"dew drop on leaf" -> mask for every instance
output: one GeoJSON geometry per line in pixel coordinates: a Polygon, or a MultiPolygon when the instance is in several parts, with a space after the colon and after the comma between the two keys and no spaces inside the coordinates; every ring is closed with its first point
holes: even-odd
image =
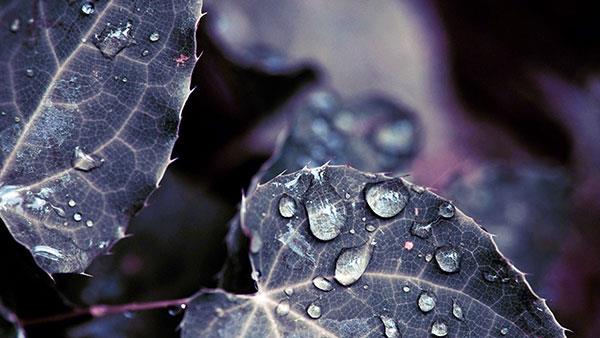
{"type": "Polygon", "coordinates": [[[149,55],[149,50],[145,49],[146,50],[143,50],[141,54],[142,56],[146,56],[149,55]]]}
{"type": "Polygon", "coordinates": [[[433,256],[431,253],[429,253],[425,255],[425,259],[428,263],[429,262],[432,260],[433,256]]]}
{"type": "Polygon", "coordinates": [[[17,19],[14,19],[10,26],[10,31],[14,33],[15,33],[19,30],[20,26],[20,21],[17,17],[17,19]]]}
{"type": "Polygon", "coordinates": [[[66,215],[65,211],[62,208],[51,205],[52,208],[59,217],[65,217],[66,215]]]}
{"type": "Polygon", "coordinates": [[[500,330],[500,334],[503,336],[506,336],[508,332],[508,328],[505,327],[500,330]]]}
{"type": "Polygon", "coordinates": [[[307,311],[308,316],[314,319],[317,319],[321,317],[321,307],[318,305],[314,303],[312,303],[308,306],[307,311]]]}
{"type": "Polygon", "coordinates": [[[63,258],[65,256],[57,249],[49,246],[43,245],[38,245],[33,248],[33,253],[34,255],[55,261],[57,261],[63,258]]]}
{"type": "Polygon", "coordinates": [[[436,299],[435,295],[427,291],[423,291],[419,296],[417,302],[419,309],[424,313],[425,313],[429,312],[435,308],[436,304],[436,299]]]}
{"type": "Polygon", "coordinates": [[[335,204],[329,201],[326,197],[319,195],[306,202],[306,207],[310,229],[312,234],[317,238],[324,241],[328,241],[334,239],[340,234],[342,226],[345,224],[346,218],[344,207],[339,204],[335,204]]]}
{"type": "Polygon", "coordinates": [[[68,201],[68,206],[70,207],[74,207],[76,206],[76,202],[72,199],[68,201]]]}
{"type": "Polygon", "coordinates": [[[407,286],[403,286],[402,290],[404,291],[402,292],[409,293],[411,289],[409,289],[411,288],[407,286]]]}
{"type": "Polygon", "coordinates": [[[280,215],[285,218],[290,218],[294,216],[296,212],[296,204],[295,200],[291,197],[285,194],[280,198],[278,207],[280,215]]]}
{"type": "Polygon", "coordinates": [[[133,28],[132,24],[129,20],[127,23],[115,26],[111,25],[107,25],[100,34],[96,34],[94,38],[94,44],[105,57],[112,59],[125,48],[135,44],[136,42],[133,36],[133,28]]]}
{"type": "Polygon", "coordinates": [[[438,321],[433,322],[431,328],[431,334],[434,336],[439,337],[443,337],[447,335],[448,331],[447,324],[440,320],[436,320],[438,321]]]}
{"type": "Polygon", "coordinates": [[[485,271],[482,271],[482,275],[485,281],[492,283],[496,282],[499,278],[499,276],[495,273],[491,271],[487,270],[483,270],[485,271]]]}
{"type": "Polygon", "coordinates": [[[81,213],[78,212],[73,215],[73,219],[77,222],[80,222],[82,219],[82,217],[81,213]]]}
{"type": "Polygon", "coordinates": [[[152,32],[149,37],[149,39],[151,42],[155,42],[159,40],[160,38],[160,34],[157,32],[152,32]]]}
{"type": "Polygon", "coordinates": [[[365,227],[365,228],[368,232],[372,232],[376,230],[375,226],[374,226],[371,224],[367,224],[365,227]]]}
{"type": "Polygon", "coordinates": [[[396,323],[393,318],[383,315],[381,315],[380,318],[384,326],[384,332],[386,337],[389,338],[399,338],[400,336],[396,323]]]}
{"type": "Polygon", "coordinates": [[[460,305],[457,300],[453,300],[452,311],[453,316],[457,319],[459,320],[463,320],[464,318],[464,316],[462,308],[460,305]]]}
{"type": "Polygon", "coordinates": [[[94,13],[95,10],[94,5],[91,1],[84,1],[81,6],[81,12],[86,15],[90,15],[94,13]]]}
{"type": "Polygon", "coordinates": [[[442,271],[449,273],[453,273],[458,272],[460,268],[461,256],[459,252],[453,247],[449,246],[444,246],[437,249],[435,253],[435,257],[437,264],[442,271]]]}
{"type": "Polygon", "coordinates": [[[35,74],[33,69],[26,69],[26,73],[27,77],[31,77],[30,78],[34,76],[35,74]]]}
{"type": "Polygon", "coordinates": [[[452,203],[448,202],[444,202],[439,208],[438,213],[441,217],[448,219],[453,217],[455,213],[455,208],[452,203]]]}
{"type": "Polygon", "coordinates": [[[320,290],[325,291],[329,291],[333,290],[333,285],[329,280],[322,276],[318,276],[314,278],[313,278],[312,282],[315,287],[320,290]]]}
{"type": "Polygon", "coordinates": [[[104,159],[102,159],[96,156],[87,154],[78,146],[74,149],[74,158],[72,162],[72,166],[76,169],[83,171],[89,171],[96,168],[100,167],[104,163],[104,159]]]}
{"type": "Polygon", "coordinates": [[[294,294],[294,292],[293,288],[285,288],[284,291],[285,294],[290,297],[294,294]]]}
{"type": "Polygon", "coordinates": [[[93,227],[94,223],[92,220],[87,220],[86,222],[86,226],[89,227],[93,227]]]}
{"type": "Polygon", "coordinates": [[[364,273],[370,261],[373,250],[373,244],[366,242],[364,245],[352,248],[343,249],[336,261],[335,278],[339,283],[345,286],[348,286],[356,282],[364,273]]]}
{"type": "Polygon", "coordinates": [[[276,314],[279,316],[285,316],[289,313],[290,309],[290,302],[287,300],[283,300],[279,302],[275,309],[276,314]]]}
{"type": "Polygon", "coordinates": [[[408,201],[408,196],[401,191],[398,187],[399,183],[397,181],[389,180],[368,186],[365,195],[366,202],[372,211],[377,215],[384,218],[390,218],[398,215],[406,205],[408,201]]]}

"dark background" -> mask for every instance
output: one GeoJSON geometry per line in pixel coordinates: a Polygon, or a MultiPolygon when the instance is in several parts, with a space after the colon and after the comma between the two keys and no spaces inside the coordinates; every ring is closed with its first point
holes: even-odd
{"type": "MultiPolygon", "coordinates": [[[[94,276],[56,275],[55,283],[37,269],[27,251],[16,245],[4,227],[0,227],[0,254],[3,303],[24,318],[39,318],[63,313],[74,306],[123,303],[187,297],[203,287],[217,287],[217,275],[227,255],[224,239],[229,221],[235,216],[242,191],[276,148],[278,135],[289,126],[293,132],[303,127],[290,122],[303,113],[311,92],[324,89],[336,94],[340,109],[371,110],[353,102],[375,97],[390,101],[411,117],[414,129],[413,150],[387,172],[410,175],[415,182],[435,188],[439,194],[453,198],[456,204],[494,234],[502,252],[527,274],[534,290],[545,298],[561,324],[573,331],[572,337],[596,337],[600,326],[600,248],[600,34],[597,11],[587,3],[560,1],[351,1],[207,0],[198,33],[198,47],[204,52],[193,74],[194,91],[184,109],[180,133],[171,164],[160,187],[127,230],[133,235],[114,246],[112,255],[98,258],[87,271],[94,276]]],[[[87,317],[26,327],[32,337],[176,337],[181,314],[174,311],[158,310],[141,313],[128,313],[91,320],[87,317]]],[[[298,163],[297,152],[282,152],[278,156],[298,163]]],[[[310,139],[296,146],[310,152],[315,146],[310,139]]],[[[352,142],[352,133],[343,140],[352,142]]]]}

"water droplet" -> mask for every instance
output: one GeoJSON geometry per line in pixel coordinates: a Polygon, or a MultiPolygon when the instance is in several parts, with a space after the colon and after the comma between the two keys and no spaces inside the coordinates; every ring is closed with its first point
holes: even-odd
{"type": "Polygon", "coordinates": [[[383,315],[381,315],[380,318],[384,326],[385,336],[388,338],[399,338],[400,336],[396,323],[393,318],[383,315]]]}
{"type": "Polygon", "coordinates": [[[404,291],[402,292],[409,293],[411,291],[410,287],[406,286],[403,286],[402,290],[404,291]]]}
{"type": "Polygon", "coordinates": [[[286,218],[290,218],[294,216],[296,212],[296,204],[295,200],[291,197],[285,194],[280,198],[279,203],[279,211],[282,217],[286,218]]]}
{"type": "Polygon", "coordinates": [[[357,247],[343,249],[336,261],[335,278],[339,283],[345,286],[348,286],[356,282],[364,273],[370,261],[373,250],[373,243],[365,243],[364,245],[357,247]]]}
{"type": "Polygon", "coordinates": [[[308,306],[307,310],[307,314],[312,318],[315,319],[317,319],[321,317],[321,308],[320,306],[315,304],[316,303],[312,303],[308,306]]]}
{"type": "Polygon", "coordinates": [[[17,17],[17,19],[14,19],[10,26],[10,31],[14,33],[15,33],[19,30],[20,26],[20,21],[17,17]]]}
{"type": "Polygon", "coordinates": [[[70,207],[74,207],[76,206],[76,202],[72,199],[68,201],[68,206],[70,207]]]}
{"type": "Polygon", "coordinates": [[[250,252],[254,254],[258,253],[262,247],[263,243],[263,242],[259,234],[253,231],[250,246],[250,252]]]}
{"type": "Polygon", "coordinates": [[[349,232],[351,234],[355,234],[356,233],[355,229],[350,229],[349,232]]]}
{"type": "Polygon", "coordinates": [[[77,222],[80,222],[82,219],[82,214],[78,212],[73,215],[73,219],[77,222]]]}
{"type": "Polygon", "coordinates": [[[461,256],[459,252],[453,247],[449,246],[444,246],[437,249],[435,253],[435,258],[438,265],[441,270],[448,273],[453,273],[458,272],[460,268],[461,256]]]}
{"type": "Polygon", "coordinates": [[[86,226],[89,227],[93,227],[94,223],[92,220],[87,220],[86,222],[86,226]]]}
{"type": "Polygon", "coordinates": [[[124,76],[123,76],[121,80],[123,83],[124,83],[128,82],[128,78],[124,76]]]}
{"type": "Polygon", "coordinates": [[[99,35],[97,33],[94,38],[94,44],[105,57],[112,59],[125,48],[137,43],[133,35],[133,28],[132,24],[129,20],[126,24],[120,24],[116,26],[108,24],[99,35]]]}
{"type": "Polygon", "coordinates": [[[143,50],[141,54],[142,56],[146,56],[149,55],[149,50],[145,49],[146,50],[143,50]]]}
{"type": "Polygon", "coordinates": [[[453,217],[455,213],[455,207],[449,202],[445,202],[439,207],[438,214],[442,217],[448,219],[453,217]]]}
{"type": "Polygon", "coordinates": [[[294,290],[291,288],[286,288],[285,287],[284,292],[286,295],[291,297],[294,293],[294,290]]]}
{"type": "Polygon", "coordinates": [[[500,330],[500,334],[503,336],[507,335],[508,331],[509,331],[508,328],[505,327],[500,330]]]}
{"type": "Polygon", "coordinates": [[[87,154],[78,146],[74,149],[74,158],[72,162],[72,166],[76,169],[83,171],[89,171],[96,168],[100,167],[104,163],[104,159],[102,159],[96,156],[87,154]]]}
{"type": "Polygon", "coordinates": [[[49,246],[43,245],[38,245],[33,248],[33,255],[38,256],[55,261],[57,261],[63,258],[64,256],[59,250],[49,246]]]}
{"type": "Polygon", "coordinates": [[[160,34],[157,32],[152,32],[149,37],[149,39],[151,42],[155,42],[159,40],[160,38],[160,34]]]}
{"type": "Polygon", "coordinates": [[[463,320],[464,318],[464,316],[462,308],[458,302],[459,301],[453,300],[452,312],[453,316],[459,320],[463,320]]]}
{"type": "Polygon", "coordinates": [[[259,282],[258,281],[258,280],[261,274],[260,275],[260,271],[256,270],[255,270],[251,272],[251,276],[252,280],[259,282]]]}
{"type": "Polygon", "coordinates": [[[65,217],[66,215],[65,211],[62,208],[51,205],[52,208],[59,217],[65,217]]]}
{"type": "Polygon", "coordinates": [[[21,118],[19,116],[15,116],[14,119],[15,123],[19,123],[21,120],[21,118]]]}
{"type": "Polygon", "coordinates": [[[26,69],[26,73],[27,77],[31,77],[30,78],[34,76],[35,74],[33,69],[26,69]]]}
{"type": "Polygon", "coordinates": [[[372,232],[376,230],[375,226],[374,226],[371,224],[367,224],[365,227],[365,228],[368,232],[372,232]]]}
{"type": "Polygon", "coordinates": [[[81,12],[86,15],[89,15],[93,14],[95,10],[94,5],[91,1],[84,1],[81,7],[81,12]]]}
{"type": "Polygon", "coordinates": [[[433,322],[431,328],[431,334],[437,337],[443,337],[447,335],[448,331],[448,329],[446,323],[440,320],[436,320],[438,321],[433,322]]]}
{"type": "Polygon", "coordinates": [[[352,196],[348,193],[345,193],[345,197],[346,199],[350,199],[351,197],[352,196]]]}
{"type": "Polygon", "coordinates": [[[369,288],[369,286],[370,285],[367,284],[363,285],[363,289],[366,290],[370,289],[369,288]]]}
{"type": "Polygon", "coordinates": [[[420,238],[425,239],[429,238],[431,236],[432,226],[431,224],[426,224],[415,222],[414,222],[410,229],[411,234],[420,238]]]}
{"type": "Polygon", "coordinates": [[[433,256],[431,253],[429,253],[425,255],[425,258],[426,262],[430,262],[432,260],[433,256]]]}
{"type": "Polygon", "coordinates": [[[417,303],[420,310],[425,313],[429,312],[435,308],[436,304],[436,298],[434,294],[427,291],[424,291],[419,295],[417,303]]]}
{"type": "Polygon", "coordinates": [[[339,198],[331,186],[320,186],[324,188],[311,191],[311,197],[306,203],[306,209],[311,233],[317,238],[323,241],[328,241],[337,237],[340,233],[342,227],[346,221],[346,214],[344,206],[340,203],[339,198]]]}
{"type": "Polygon", "coordinates": [[[289,313],[290,309],[290,304],[288,300],[283,300],[279,302],[275,309],[276,314],[279,316],[285,316],[289,313]]]}
{"type": "Polygon", "coordinates": [[[333,290],[333,285],[329,280],[322,276],[316,276],[312,281],[313,285],[318,289],[327,292],[333,290]]]}
{"type": "Polygon", "coordinates": [[[168,308],[168,314],[171,316],[176,316],[180,314],[186,308],[186,304],[182,304],[174,306],[168,308]]]}
{"type": "Polygon", "coordinates": [[[403,193],[404,187],[400,181],[394,180],[389,180],[368,186],[365,195],[366,201],[371,210],[377,215],[384,218],[390,218],[398,215],[406,205],[408,201],[408,195],[403,193]]]}

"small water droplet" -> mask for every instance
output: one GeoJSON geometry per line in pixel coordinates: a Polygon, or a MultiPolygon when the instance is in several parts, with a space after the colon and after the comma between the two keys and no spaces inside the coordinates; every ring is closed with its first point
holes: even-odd
{"type": "Polygon", "coordinates": [[[279,316],[285,316],[289,313],[290,309],[290,302],[287,300],[283,300],[279,302],[275,309],[276,314],[279,316]]]}
{"type": "Polygon", "coordinates": [[[403,286],[402,290],[404,291],[402,292],[409,293],[411,291],[410,287],[406,286],[403,286]]]}
{"type": "Polygon", "coordinates": [[[256,270],[255,270],[251,272],[251,277],[254,281],[258,281],[259,278],[261,274],[260,275],[260,271],[256,270]]]}
{"type": "Polygon", "coordinates": [[[146,56],[149,55],[149,50],[145,49],[146,50],[143,50],[141,54],[142,56],[146,56]]]}
{"type": "Polygon", "coordinates": [[[15,33],[19,30],[20,26],[20,21],[17,17],[17,19],[14,19],[10,26],[10,31],[14,33],[15,33]]]}
{"type": "Polygon", "coordinates": [[[76,202],[72,199],[68,201],[68,206],[70,207],[74,207],[76,206],[76,202]]]}
{"type": "Polygon", "coordinates": [[[438,265],[441,270],[448,273],[453,273],[458,272],[460,268],[461,256],[459,252],[453,247],[449,246],[444,246],[437,249],[435,253],[435,258],[438,265]]]}
{"type": "Polygon", "coordinates": [[[436,320],[438,321],[433,322],[431,328],[431,334],[437,337],[443,337],[447,335],[448,331],[447,324],[440,320],[436,320]]]}
{"type": "Polygon", "coordinates": [[[356,233],[355,229],[350,229],[349,232],[351,234],[355,234],[356,233]]]}
{"type": "Polygon", "coordinates": [[[439,207],[438,214],[442,217],[448,219],[453,217],[455,213],[455,207],[449,202],[445,202],[439,207]]]}
{"type": "Polygon", "coordinates": [[[59,217],[65,217],[66,215],[65,211],[62,208],[51,205],[52,208],[59,217]]]}
{"type": "Polygon", "coordinates": [[[322,276],[316,276],[318,277],[313,278],[312,282],[315,287],[320,290],[328,292],[329,291],[333,290],[333,285],[329,280],[322,276]]]}
{"type": "Polygon", "coordinates": [[[435,308],[436,304],[436,298],[434,294],[430,292],[426,291],[424,291],[419,295],[417,303],[420,310],[425,313],[429,312],[435,308]]]}
{"type": "Polygon", "coordinates": [[[364,290],[368,290],[369,289],[369,285],[368,284],[364,284],[363,287],[364,290]]]}
{"type": "Polygon", "coordinates": [[[459,320],[463,320],[464,318],[464,316],[462,308],[458,302],[457,300],[453,300],[452,312],[453,316],[459,320]]]}
{"type": "Polygon", "coordinates": [[[90,15],[94,13],[95,10],[94,5],[91,1],[84,1],[81,6],[81,12],[86,15],[90,15]]]}
{"type": "Polygon", "coordinates": [[[279,209],[280,215],[285,218],[290,218],[294,216],[296,212],[296,208],[297,208],[295,200],[291,197],[285,194],[280,198],[278,207],[279,209]]]}
{"type": "Polygon", "coordinates": [[[160,38],[160,34],[157,32],[153,32],[149,35],[149,39],[151,42],[155,42],[159,40],[160,38]]]}
{"type": "Polygon", "coordinates": [[[374,226],[371,224],[367,224],[365,227],[365,228],[368,232],[372,232],[376,230],[375,226],[374,226]]]}
{"type": "Polygon", "coordinates": [[[82,214],[78,212],[73,215],[73,219],[77,222],[80,222],[82,219],[82,214]]]}
{"type": "Polygon", "coordinates": [[[433,256],[431,253],[429,253],[425,255],[425,259],[428,263],[429,262],[432,260],[433,256]]]}
{"type": "Polygon", "coordinates": [[[400,336],[396,323],[393,318],[383,315],[381,315],[380,318],[384,326],[384,330],[386,338],[399,338],[400,336]]]}
{"type": "Polygon", "coordinates": [[[121,80],[123,83],[124,83],[128,82],[128,78],[124,76],[123,76],[121,80]]]}
{"type": "Polygon", "coordinates": [[[411,234],[420,238],[425,239],[429,238],[431,236],[432,226],[431,224],[424,224],[416,222],[414,222],[410,229],[411,234]]]}
{"type": "Polygon", "coordinates": [[[500,334],[503,336],[507,335],[508,331],[509,331],[508,328],[505,327],[500,330],[500,334]]]}
{"type": "Polygon", "coordinates": [[[373,243],[365,243],[364,245],[357,247],[343,249],[336,261],[335,278],[339,283],[345,286],[348,286],[356,282],[364,274],[372,256],[373,248],[373,243]]]}
{"type": "Polygon", "coordinates": [[[31,77],[30,78],[34,76],[35,74],[33,69],[26,69],[26,73],[27,77],[31,77]]]}
{"type": "Polygon", "coordinates": [[[345,197],[346,199],[350,199],[351,197],[352,196],[348,193],[345,193],[345,197]]]}
{"type": "Polygon", "coordinates": [[[86,222],[86,226],[89,227],[93,227],[94,223],[92,220],[87,220],[86,222]]]}
{"type": "Polygon", "coordinates": [[[21,118],[19,116],[15,116],[14,119],[15,123],[19,123],[21,120],[21,118]]]}
{"type": "Polygon", "coordinates": [[[395,216],[401,212],[408,202],[408,198],[407,194],[403,193],[404,187],[402,183],[396,180],[389,180],[368,186],[365,195],[366,201],[371,210],[377,215],[384,218],[390,218],[395,216]]]}
{"type": "Polygon", "coordinates": [[[96,156],[87,154],[78,146],[74,149],[74,158],[72,162],[72,166],[76,169],[83,171],[89,171],[96,168],[100,167],[104,163],[104,159],[102,159],[96,156]]]}
{"type": "Polygon", "coordinates": [[[321,317],[321,307],[318,305],[314,303],[312,303],[308,306],[307,311],[308,316],[314,319],[317,319],[321,317]]]}
{"type": "Polygon", "coordinates": [[[293,288],[285,288],[284,291],[285,294],[290,297],[294,294],[294,292],[293,288]]]}

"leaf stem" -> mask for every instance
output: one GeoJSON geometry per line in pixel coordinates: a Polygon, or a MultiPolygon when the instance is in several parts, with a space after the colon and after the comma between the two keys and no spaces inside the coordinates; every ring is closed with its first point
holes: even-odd
{"type": "Polygon", "coordinates": [[[191,299],[191,297],[177,299],[153,301],[147,302],[138,302],[116,305],[107,305],[103,304],[93,305],[87,308],[76,308],[69,312],[40,318],[28,319],[22,319],[18,321],[21,327],[57,322],[83,317],[90,316],[93,318],[98,318],[110,315],[131,312],[137,312],[149,310],[160,309],[176,306],[182,306],[183,309],[188,304],[191,299]]]}

